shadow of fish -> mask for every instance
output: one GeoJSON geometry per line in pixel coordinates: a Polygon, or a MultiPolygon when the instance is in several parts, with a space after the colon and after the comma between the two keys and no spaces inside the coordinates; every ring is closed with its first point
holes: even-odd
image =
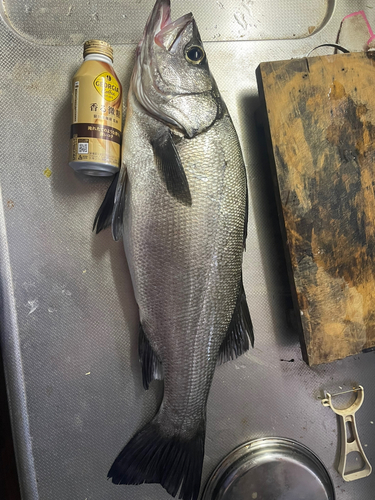
{"type": "Polygon", "coordinates": [[[139,353],[145,389],[153,379],[164,379],[164,393],[162,403],[155,417],[131,439],[115,460],[108,475],[117,484],[159,483],[173,496],[186,500],[196,500],[199,493],[204,453],[206,404],[216,364],[235,358],[248,349],[253,340],[252,326],[242,282],[242,254],[246,237],[247,193],[245,168],[236,132],[209,68],[205,52],[193,15],[188,14],[173,22],[170,17],[170,0],[157,0],[136,53],[136,59],[130,87],[124,135],[122,169],[116,176],[98,212],[94,226],[98,232],[111,223],[114,240],[123,239],[140,316],[139,353]]]}

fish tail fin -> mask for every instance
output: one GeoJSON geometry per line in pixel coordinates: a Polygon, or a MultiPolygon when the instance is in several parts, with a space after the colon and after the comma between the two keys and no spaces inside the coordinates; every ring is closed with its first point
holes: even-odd
{"type": "Polygon", "coordinates": [[[164,431],[156,416],[153,420],[144,426],[128,443],[120,453],[114,462],[108,474],[114,484],[135,485],[145,483],[159,483],[174,498],[179,492],[179,499],[186,500],[197,500],[199,494],[204,454],[205,422],[203,418],[195,433],[186,438],[180,435],[164,431]]]}

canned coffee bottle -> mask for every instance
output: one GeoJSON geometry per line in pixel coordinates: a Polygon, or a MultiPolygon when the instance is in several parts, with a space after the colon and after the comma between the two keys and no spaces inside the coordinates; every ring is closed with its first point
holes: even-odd
{"type": "Polygon", "coordinates": [[[84,43],[84,62],[74,76],[72,83],[72,120],[70,138],[70,152],[69,165],[75,170],[93,176],[109,176],[114,174],[119,170],[121,151],[122,111],[122,87],[113,68],[113,49],[108,43],[98,40],[91,40],[84,43]]]}

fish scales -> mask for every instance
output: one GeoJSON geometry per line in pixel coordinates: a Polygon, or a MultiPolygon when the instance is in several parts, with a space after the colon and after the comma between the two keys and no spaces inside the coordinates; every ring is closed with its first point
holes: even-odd
{"type": "MultiPolygon", "coordinates": [[[[188,409],[192,416],[196,415],[199,421],[203,413],[213,371],[215,367],[218,350],[226,333],[237,300],[242,264],[243,227],[245,215],[245,174],[236,136],[228,115],[193,139],[183,139],[177,146],[192,194],[192,207],[186,207],[168,195],[158,173],[153,156],[141,160],[142,147],[134,164],[129,164],[124,229],[126,254],[132,270],[136,299],[140,309],[140,318],[153,349],[162,361],[165,382],[164,407],[174,409],[179,406],[188,409]]],[[[178,423],[181,416],[176,411],[178,423]]]]}
{"type": "Polygon", "coordinates": [[[206,404],[216,364],[235,358],[247,350],[253,341],[252,326],[242,282],[242,257],[246,233],[247,203],[246,173],[238,138],[229,115],[209,69],[202,42],[192,14],[188,14],[172,23],[170,16],[170,0],[157,0],[138,48],[129,93],[123,144],[123,165],[109,189],[95,220],[97,232],[112,223],[112,234],[117,241],[122,236],[140,317],[139,352],[144,386],[147,390],[153,379],[164,379],[164,393],[160,408],[152,420],[135,434],[115,460],[108,474],[115,484],[160,483],[171,496],[186,500],[198,500],[204,454],[206,404]]]}

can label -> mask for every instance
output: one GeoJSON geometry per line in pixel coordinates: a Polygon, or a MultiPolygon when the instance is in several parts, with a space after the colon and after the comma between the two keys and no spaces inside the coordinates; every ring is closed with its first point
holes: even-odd
{"type": "Polygon", "coordinates": [[[91,60],[84,62],[74,77],[72,84],[72,121],[70,139],[70,162],[85,162],[105,164],[120,167],[122,117],[122,88],[112,66],[100,61],[91,60]]]}
{"type": "Polygon", "coordinates": [[[117,99],[119,95],[120,91],[120,87],[119,83],[114,76],[107,72],[104,72],[96,77],[93,83],[95,88],[98,92],[106,101],[111,102],[117,99]]]}

